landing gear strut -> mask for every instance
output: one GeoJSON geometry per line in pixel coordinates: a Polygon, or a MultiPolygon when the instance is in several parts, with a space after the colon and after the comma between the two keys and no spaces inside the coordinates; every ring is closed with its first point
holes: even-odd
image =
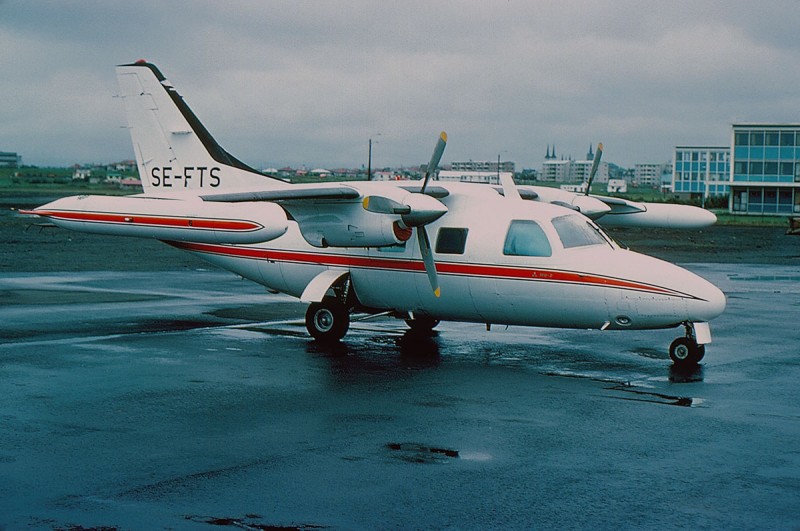
{"type": "Polygon", "coordinates": [[[697,343],[691,323],[683,323],[686,330],[686,337],[681,337],[674,340],[670,346],[669,353],[671,359],[676,367],[687,367],[696,365],[703,359],[705,352],[705,345],[697,343]]]}

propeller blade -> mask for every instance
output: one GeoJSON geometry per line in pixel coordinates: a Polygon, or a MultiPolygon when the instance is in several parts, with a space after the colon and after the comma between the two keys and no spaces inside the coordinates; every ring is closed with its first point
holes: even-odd
{"type": "Polygon", "coordinates": [[[440,135],[431,158],[427,167],[420,193],[424,194],[427,185],[431,176],[436,171],[446,146],[447,138],[446,132],[442,131],[440,135]]]}
{"type": "Polygon", "coordinates": [[[602,154],[603,148],[603,144],[599,143],[597,146],[590,173],[585,194],[588,196],[590,192],[591,186],[596,174],[602,154]]]}
{"type": "Polygon", "coordinates": [[[438,282],[438,278],[429,239],[424,225],[417,228],[417,237],[426,272],[434,294],[438,298],[441,292],[438,282]]]}

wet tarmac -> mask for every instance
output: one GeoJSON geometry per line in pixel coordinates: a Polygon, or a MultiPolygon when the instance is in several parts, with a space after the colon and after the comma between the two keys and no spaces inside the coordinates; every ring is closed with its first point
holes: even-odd
{"type": "Polygon", "coordinates": [[[688,267],[716,283],[728,294],[728,310],[712,324],[713,341],[699,369],[682,374],[671,369],[666,346],[681,330],[629,332],[574,331],[443,323],[433,337],[412,337],[400,321],[359,321],[340,345],[327,349],[309,339],[301,322],[305,306],[221,271],[37,273],[0,273],[0,529],[394,529],[583,528],[798,529],[800,519],[800,266],[692,263],[688,267]]]}

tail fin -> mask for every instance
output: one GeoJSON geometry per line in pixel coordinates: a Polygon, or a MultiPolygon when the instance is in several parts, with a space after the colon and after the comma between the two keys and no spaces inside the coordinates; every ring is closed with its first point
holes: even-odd
{"type": "Polygon", "coordinates": [[[139,173],[146,193],[164,195],[242,190],[262,190],[289,186],[282,181],[264,175],[232,156],[218,144],[174,88],[154,64],[141,60],[131,64],[118,66],[116,72],[125,108],[139,173]]]}

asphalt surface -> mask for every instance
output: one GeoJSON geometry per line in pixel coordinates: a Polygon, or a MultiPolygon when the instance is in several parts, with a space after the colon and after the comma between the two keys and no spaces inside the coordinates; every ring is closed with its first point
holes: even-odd
{"type": "MultiPolygon", "coordinates": [[[[681,330],[609,332],[556,330],[443,323],[432,337],[410,336],[401,321],[359,321],[340,345],[326,348],[309,339],[301,322],[305,306],[154,242],[98,238],[33,227],[20,235],[16,217],[6,216],[0,235],[0,461],[0,529],[416,529],[441,528],[800,529],[800,269],[800,241],[771,232],[744,244],[743,255],[722,259],[738,249],[715,231],[676,241],[679,262],[717,284],[728,296],[727,311],[712,323],[713,341],[700,368],[685,373],[672,370],[666,348],[681,330]],[[93,268],[87,249],[103,252],[93,268]]],[[[658,253],[670,254],[669,233],[641,239],[658,253]]]]}

